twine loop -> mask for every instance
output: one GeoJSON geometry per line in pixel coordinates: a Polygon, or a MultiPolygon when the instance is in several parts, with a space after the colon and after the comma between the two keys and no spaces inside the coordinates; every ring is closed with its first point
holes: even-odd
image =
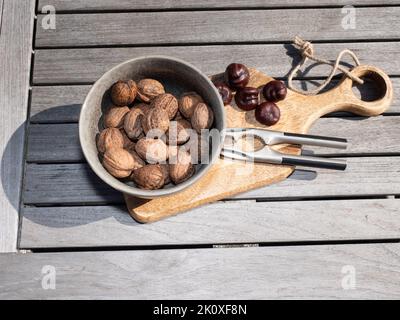
{"type": "Polygon", "coordinates": [[[314,49],[312,43],[304,40],[297,36],[296,36],[294,40],[294,44],[299,50],[302,56],[302,60],[293,68],[288,77],[288,87],[295,92],[300,93],[306,95],[316,95],[330,83],[336,72],[338,70],[342,71],[347,77],[360,84],[365,83],[362,79],[352,74],[350,70],[340,65],[341,60],[344,54],[348,54],[353,60],[356,66],[361,65],[355,53],[350,50],[346,49],[342,50],[338,55],[335,62],[323,59],[317,58],[314,54],[314,49]],[[293,78],[296,73],[304,66],[308,59],[312,60],[318,63],[330,65],[332,66],[331,72],[324,82],[316,88],[312,90],[306,91],[299,89],[295,88],[293,84],[293,78]]]}

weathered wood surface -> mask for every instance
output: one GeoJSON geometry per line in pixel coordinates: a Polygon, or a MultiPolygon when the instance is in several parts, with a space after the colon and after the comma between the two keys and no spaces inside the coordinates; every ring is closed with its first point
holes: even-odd
{"type": "MultiPolygon", "coordinates": [[[[240,61],[275,77],[286,77],[293,59],[298,62],[298,53],[285,43],[291,41],[295,31],[308,40],[334,43],[315,43],[316,55],[329,59],[344,48],[354,49],[362,62],[380,67],[393,77],[395,100],[387,115],[399,114],[400,64],[399,23],[400,7],[383,7],[383,5],[400,5],[400,1],[357,0],[263,1],[214,0],[205,2],[185,0],[163,2],[152,0],[129,1],[125,0],[38,0],[38,13],[46,3],[55,6],[57,13],[57,30],[43,30],[40,25],[43,15],[39,14],[36,42],[33,88],[28,155],[28,161],[49,162],[83,161],[75,130],[81,104],[91,84],[110,68],[125,60],[147,54],[164,54],[179,57],[192,63],[208,74],[220,73],[231,61],[240,61]],[[344,15],[340,5],[357,5],[355,30],[345,30],[340,26],[344,15]],[[241,33],[232,27],[232,21],[242,21],[241,33]],[[56,126],[41,123],[62,123],[56,126]]],[[[141,225],[132,220],[124,209],[122,196],[102,183],[84,163],[66,164],[28,164],[22,211],[21,248],[40,248],[159,245],[374,239],[399,239],[398,199],[367,199],[339,200],[340,197],[382,197],[400,194],[399,128],[397,117],[387,116],[359,121],[354,119],[321,119],[311,133],[349,137],[351,148],[340,155],[362,156],[348,159],[349,169],[345,172],[297,170],[287,181],[238,196],[234,201],[219,202],[155,224],[141,225]]],[[[236,249],[205,249],[0,255],[0,298],[255,298],[400,298],[400,244],[303,246],[236,249]],[[42,290],[41,274],[43,265],[55,265],[57,272],[57,290],[42,290]],[[343,290],[341,283],[344,275],[341,268],[354,265],[356,272],[356,290],[343,290]]],[[[0,251],[15,250],[16,239],[4,250],[4,235],[15,239],[21,175],[24,128],[26,113],[29,70],[18,67],[30,59],[34,1],[0,0],[0,6],[5,1],[3,28],[14,28],[7,35],[7,55],[3,54],[3,30],[0,29],[0,72],[8,81],[0,81],[2,117],[0,143],[7,151],[2,160],[2,184],[8,199],[0,193],[0,251]],[[10,209],[12,215],[3,222],[4,212],[10,209]]],[[[319,66],[298,78],[320,78],[327,75],[329,67],[319,66]]],[[[326,153],[323,149],[311,149],[315,152],[326,153]]]]}
{"type": "Polygon", "coordinates": [[[18,213],[21,190],[24,142],[24,123],[27,117],[32,35],[33,29],[34,1],[18,0],[0,0],[0,6],[3,14],[1,22],[0,39],[0,107],[1,111],[0,124],[0,149],[1,171],[0,206],[0,252],[16,251],[18,220],[18,213]]]}
{"type": "Polygon", "coordinates": [[[1,31],[2,23],[1,25],[3,10],[3,6],[4,0],[0,0],[0,34],[1,36],[1,31]]]}
{"type": "MultiPolygon", "coordinates": [[[[297,61],[300,57],[298,51],[290,45],[276,44],[234,45],[225,45],[186,46],[107,48],[72,49],[36,50],[33,80],[34,84],[75,83],[91,83],[95,81],[111,68],[122,62],[139,56],[157,54],[168,55],[180,58],[193,64],[209,75],[223,72],[227,65],[233,61],[238,61],[255,68],[275,78],[284,77],[290,70],[293,60],[297,61]]],[[[352,49],[357,55],[362,63],[376,66],[382,69],[389,75],[400,75],[400,42],[352,42],[350,43],[328,43],[314,44],[315,53],[320,57],[334,60],[339,52],[346,48],[352,49]]],[[[322,65],[306,71],[306,76],[317,77],[326,77],[330,70],[330,66],[322,65]]],[[[344,61],[351,62],[348,57],[344,57],[344,61]]],[[[289,35],[296,34],[289,31],[289,35]]]]}
{"type": "Polygon", "coordinates": [[[84,157],[82,151],[79,140],[78,124],[62,124],[40,125],[31,125],[29,129],[27,160],[34,162],[57,162],[80,161],[84,161],[84,157]]]}
{"type": "MultiPolygon", "coordinates": [[[[82,86],[78,85],[74,85],[70,86],[41,86],[33,87],[32,94],[32,98],[30,114],[30,121],[33,123],[53,123],[74,122],[78,122],[81,106],[91,86],[87,85],[82,86]]],[[[392,78],[394,93],[394,98],[393,103],[389,110],[383,114],[400,114],[400,78],[392,78]]],[[[363,99],[371,99],[376,96],[374,90],[363,90],[363,99]]],[[[305,83],[310,87],[314,87],[315,81],[311,80],[307,81],[294,81],[295,85],[298,87],[305,83]]],[[[344,116],[349,116],[352,114],[344,114],[344,116]]]]}
{"type": "Polygon", "coordinates": [[[357,14],[356,27],[350,31],[342,27],[342,21],[348,13],[343,13],[341,8],[318,9],[268,10],[222,11],[144,12],[85,14],[76,15],[66,14],[57,14],[57,29],[45,29],[40,27],[44,15],[38,15],[36,42],[36,47],[67,47],[117,45],[138,45],[208,43],[221,43],[244,42],[248,43],[267,42],[278,42],[292,41],[293,33],[301,31],[300,35],[304,38],[310,40],[369,40],[399,39],[400,22],[398,18],[400,11],[399,7],[378,7],[374,8],[357,8],[357,14]],[[240,31],[232,27],[233,23],[237,23],[240,31]],[[370,28],[375,25],[380,27],[370,28]]]}
{"type": "MultiPolygon", "coordinates": [[[[328,197],[335,197],[400,195],[400,157],[360,157],[360,158],[347,158],[348,168],[345,172],[338,172],[330,170],[319,170],[315,171],[298,169],[286,180],[277,184],[250,191],[236,196],[235,199],[253,199],[257,198],[268,199],[294,199],[328,197]]],[[[88,164],[28,164],[26,170],[25,188],[23,198],[25,204],[64,204],[123,203],[122,195],[101,181],[87,165],[88,164]]]]}
{"type": "MultiPolygon", "coordinates": [[[[349,147],[345,150],[317,147],[305,146],[306,152],[312,152],[319,155],[340,156],[359,154],[400,154],[400,144],[399,140],[400,134],[399,118],[395,116],[363,118],[358,117],[350,118],[323,118],[317,121],[310,133],[328,136],[337,136],[349,139],[349,147]]],[[[85,161],[79,142],[78,131],[78,125],[74,123],[72,124],[32,124],[29,129],[27,156],[27,161],[37,163],[68,162],[85,161]]]]}
{"type": "Polygon", "coordinates": [[[273,298],[300,299],[320,298],[331,299],[400,298],[400,243],[392,244],[375,244],[249,248],[168,250],[62,253],[7,255],[0,255],[0,281],[1,285],[0,298],[5,299],[21,298],[30,299],[55,298],[104,299],[108,298],[149,299],[263,299],[273,298]],[[42,288],[42,277],[52,269],[43,269],[44,265],[54,267],[55,271],[55,290],[42,288]],[[348,280],[354,274],[355,281],[348,280]]]}
{"type": "Polygon", "coordinates": [[[291,241],[317,241],[375,239],[389,239],[400,238],[400,222],[399,215],[400,199],[359,199],[361,200],[258,202],[253,200],[239,201],[217,202],[156,223],[141,225],[134,221],[123,206],[52,207],[24,207],[20,247],[25,249],[40,248],[113,246],[134,246],[235,243],[254,243],[291,241]]]}
{"type": "Polygon", "coordinates": [[[84,100],[91,87],[90,85],[85,86],[81,86],[56,86],[32,87],[32,97],[30,115],[30,121],[33,123],[53,123],[74,122],[78,122],[80,110],[84,100]]]}
{"type": "Polygon", "coordinates": [[[114,10],[155,10],[178,9],[195,9],[220,8],[224,9],[233,8],[263,8],[286,7],[290,8],[294,7],[335,6],[354,5],[352,6],[381,5],[393,5],[400,4],[398,0],[385,0],[381,1],[375,0],[359,0],[355,1],[343,0],[310,0],[306,1],[300,0],[268,0],[248,0],[244,2],[241,0],[214,0],[210,1],[186,0],[163,1],[155,0],[84,0],[39,0],[39,7],[40,11],[45,5],[51,5],[55,7],[57,11],[103,11],[114,10]]]}

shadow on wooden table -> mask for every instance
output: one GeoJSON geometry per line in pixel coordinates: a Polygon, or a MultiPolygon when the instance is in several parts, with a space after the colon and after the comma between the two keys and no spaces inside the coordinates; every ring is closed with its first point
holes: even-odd
{"type": "MultiPolygon", "coordinates": [[[[73,224],[77,225],[86,224],[94,221],[113,217],[118,221],[125,224],[138,224],[130,216],[125,206],[122,194],[110,187],[98,178],[94,172],[88,168],[88,170],[84,170],[81,178],[87,189],[91,190],[92,197],[96,198],[96,202],[90,201],[87,203],[78,203],[83,207],[82,211],[84,215],[85,207],[89,210],[98,207],[99,209],[108,208],[108,210],[99,210],[98,214],[94,213],[90,214],[91,222],[84,219],[77,221],[72,221],[69,218],[67,225],[59,225],[63,219],[44,219],[34,216],[33,218],[34,222],[53,227],[69,227],[73,224]]],[[[9,202],[21,216],[24,208],[24,191],[26,190],[25,177],[23,177],[23,181],[21,193],[19,197],[15,196],[15,190],[19,190],[20,186],[13,177],[18,175],[18,171],[21,170],[17,165],[13,166],[9,164],[15,162],[15,158],[19,156],[18,151],[24,140],[26,123],[23,123],[12,135],[4,149],[2,156],[0,168],[1,168],[1,182],[4,194],[9,202]]],[[[70,110],[71,106],[59,106],[49,110],[45,116],[64,113],[70,110]]],[[[70,208],[68,203],[62,204],[66,206],[61,206],[61,208],[58,203],[53,206],[59,206],[60,215],[64,213],[70,208]]],[[[75,107],[73,111],[79,113],[80,105],[79,108],[75,107]]],[[[48,203],[42,208],[45,212],[48,203]]],[[[25,158],[22,165],[26,166],[25,158]]],[[[76,206],[76,204],[71,204],[71,207],[76,206]]],[[[40,180],[45,184],[47,181],[40,180]]],[[[63,195],[59,194],[62,200],[63,195]]],[[[49,175],[48,179],[52,179],[49,175]]]]}
{"type": "MultiPolygon", "coordinates": [[[[82,170],[82,176],[78,178],[82,180],[81,184],[86,189],[90,191],[90,197],[87,203],[78,203],[69,204],[66,202],[60,206],[60,201],[52,206],[58,208],[52,213],[47,209],[53,205],[50,202],[43,206],[43,210],[36,210],[36,214],[29,214],[29,219],[36,223],[52,227],[63,228],[86,224],[97,221],[110,218],[114,218],[120,223],[132,226],[141,224],[135,221],[129,214],[124,202],[123,195],[110,187],[97,177],[95,173],[88,166],[88,170],[82,170]],[[82,213],[83,219],[68,219],[68,212],[78,206],[82,213]],[[61,218],[65,214],[65,219],[61,218]]],[[[20,208],[20,200],[12,198],[12,191],[19,186],[11,184],[8,177],[10,176],[9,167],[5,168],[5,164],[10,162],[16,155],[16,146],[24,136],[25,123],[14,133],[8,142],[4,151],[1,164],[1,176],[4,192],[10,202],[18,212],[20,208]]],[[[296,170],[294,174],[289,178],[292,180],[306,180],[310,181],[316,178],[317,175],[315,171],[307,170],[296,170]]],[[[46,116],[53,112],[53,115],[67,112],[72,106],[59,106],[46,111],[46,116]]],[[[25,183],[22,192],[22,200],[21,209],[24,210],[24,191],[27,187],[25,183]]],[[[137,199],[139,205],[147,200],[137,199]]],[[[46,184],[46,181],[40,180],[40,183],[46,184]]],[[[61,192],[59,195],[62,200],[63,196],[61,192]]],[[[47,179],[53,179],[50,174],[47,179]]],[[[74,108],[76,113],[78,108],[74,108]]],[[[84,162],[82,165],[87,166],[84,162]]],[[[42,205],[38,204],[39,208],[42,205]]],[[[41,164],[45,166],[48,164],[41,164]]]]}
{"type": "MultiPolygon", "coordinates": [[[[49,220],[38,218],[35,222],[54,227],[68,227],[72,224],[86,224],[90,222],[113,217],[118,221],[125,224],[139,224],[131,218],[125,206],[124,200],[121,193],[111,188],[100,179],[96,175],[89,167],[87,169],[80,171],[79,182],[88,193],[87,202],[75,203],[62,202],[63,195],[60,193],[60,201],[57,201],[53,206],[51,202],[44,204],[48,207],[58,207],[66,214],[70,206],[78,206],[83,213],[87,210],[92,210],[90,217],[91,221],[84,219],[77,221],[71,221],[71,219],[65,219],[68,221],[67,225],[59,225],[63,219],[49,219],[49,220]],[[93,207],[98,206],[99,214],[93,213],[93,207]]],[[[25,136],[24,132],[25,124],[23,124],[14,133],[8,142],[2,157],[1,170],[1,176],[3,188],[11,204],[18,210],[20,205],[18,199],[12,199],[11,195],[13,190],[19,187],[9,183],[10,172],[5,171],[10,169],[8,165],[5,169],[5,163],[9,163],[16,155],[17,145],[21,143],[21,138],[25,136]]],[[[42,125],[58,123],[77,123],[79,116],[81,105],[77,104],[70,104],[68,105],[62,105],[47,109],[32,116],[31,121],[42,125]]],[[[311,181],[317,178],[317,171],[298,169],[288,178],[293,181],[311,181]]],[[[69,139],[69,142],[77,145],[70,149],[74,150],[80,159],[78,165],[87,166],[84,161],[83,156],[79,156],[80,148],[79,143],[79,139],[69,139]]],[[[358,121],[366,118],[358,117],[345,117],[344,120],[351,121],[358,121]]],[[[307,89],[307,83],[312,83],[316,80],[308,80],[299,82],[307,89]]],[[[302,153],[309,155],[313,153],[306,150],[302,153]]],[[[364,91],[367,96],[371,94],[368,90],[364,91]]],[[[37,216],[29,216],[35,220],[37,216]]],[[[22,192],[22,203],[24,204],[23,194],[22,192]]],[[[139,203],[144,200],[138,199],[139,203]]]]}
{"type": "MultiPolygon", "coordinates": [[[[53,219],[47,214],[41,216],[40,212],[34,215],[29,215],[29,219],[37,223],[48,226],[62,228],[77,225],[87,224],[92,222],[110,218],[115,218],[118,222],[129,225],[139,225],[141,224],[132,219],[125,206],[123,195],[106,184],[88,167],[87,170],[81,170],[79,178],[81,187],[89,193],[87,202],[69,204],[68,201],[57,201],[53,207],[57,207],[57,214],[62,215],[68,215],[68,210],[72,210],[71,207],[79,207],[83,216],[87,210],[91,212],[83,219],[76,220],[70,219],[62,219],[58,216],[53,219]]],[[[69,118],[71,122],[77,122],[79,115],[80,105],[65,105],[51,108],[35,115],[32,121],[36,122],[49,123],[45,119],[69,118]]],[[[21,135],[24,136],[24,125],[22,125],[13,135],[6,146],[2,161],[2,173],[1,177],[4,190],[7,197],[14,186],[8,184],[7,177],[4,173],[3,164],[11,159],[15,156],[15,145],[21,135]]],[[[317,178],[317,172],[312,170],[307,170],[297,169],[288,179],[295,181],[311,181],[317,178]]],[[[19,201],[13,200],[12,204],[18,211],[19,205],[19,201]]],[[[78,139],[71,139],[70,141],[77,144],[76,149],[80,148],[78,139]]],[[[52,207],[52,203],[47,203],[43,208],[43,212],[48,211],[45,207],[52,207]]],[[[22,194],[22,209],[24,206],[24,194],[22,194]]],[[[144,200],[138,198],[138,206],[144,200]]],[[[85,162],[77,165],[88,166],[85,162]]],[[[63,198],[62,192],[58,195],[63,198]]],[[[25,201],[29,204],[29,201],[25,201]]]]}

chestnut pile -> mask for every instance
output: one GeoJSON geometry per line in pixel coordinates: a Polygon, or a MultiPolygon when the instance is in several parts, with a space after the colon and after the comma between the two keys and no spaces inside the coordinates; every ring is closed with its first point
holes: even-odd
{"type": "Polygon", "coordinates": [[[203,100],[201,96],[194,92],[185,93],[179,99],[170,93],[166,93],[163,84],[154,79],[143,79],[136,83],[134,80],[119,81],[111,87],[110,94],[112,105],[103,116],[103,124],[104,128],[97,137],[97,147],[101,161],[105,169],[113,176],[127,182],[132,181],[140,188],[151,190],[159,189],[170,183],[179,184],[190,178],[195,172],[195,166],[204,154],[208,153],[208,143],[200,134],[203,129],[210,129],[214,120],[214,115],[212,110],[203,100]]]}
{"type": "Polygon", "coordinates": [[[286,86],[282,81],[274,80],[267,83],[261,88],[262,93],[266,101],[261,103],[259,97],[259,89],[257,88],[247,86],[250,79],[250,73],[248,69],[245,65],[237,63],[232,63],[227,67],[224,75],[225,77],[225,82],[217,82],[214,84],[221,95],[224,105],[230,104],[233,98],[233,91],[236,91],[235,97],[235,101],[238,107],[246,111],[250,111],[255,109],[255,118],[262,124],[269,126],[276,124],[280,118],[280,109],[275,103],[284,99],[285,99],[287,92],[286,86]]]}

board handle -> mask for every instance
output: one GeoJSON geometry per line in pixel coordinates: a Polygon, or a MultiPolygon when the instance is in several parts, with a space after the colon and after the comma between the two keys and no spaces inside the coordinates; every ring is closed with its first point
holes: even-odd
{"type": "Polygon", "coordinates": [[[353,91],[353,88],[355,84],[352,79],[344,76],[336,87],[329,91],[314,97],[321,103],[328,101],[332,102],[323,106],[324,109],[323,114],[338,111],[346,111],[363,116],[375,116],[382,113],[388,109],[393,99],[393,87],[390,78],[381,69],[368,65],[361,65],[354,68],[351,73],[365,81],[373,82],[376,88],[378,95],[377,99],[372,101],[366,101],[357,97],[353,91]]]}

